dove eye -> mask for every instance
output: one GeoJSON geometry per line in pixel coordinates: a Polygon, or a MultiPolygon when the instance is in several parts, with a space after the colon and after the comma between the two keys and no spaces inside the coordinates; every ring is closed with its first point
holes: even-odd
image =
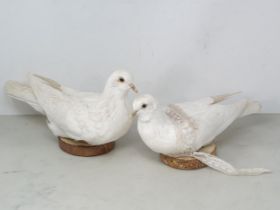
{"type": "Polygon", "coordinates": [[[142,107],[142,108],[146,108],[147,106],[147,104],[143,104],[142,107]]]}
{"type": "Polygon", "coordinates": [[[122,77],[120,77],[119,80],[119,82],[125,82],[125,79],[122,77]]]}

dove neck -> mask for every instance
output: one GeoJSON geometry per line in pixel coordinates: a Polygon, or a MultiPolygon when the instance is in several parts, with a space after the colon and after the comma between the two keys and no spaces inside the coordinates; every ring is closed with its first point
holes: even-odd
{"type": "Polygon", "coordinates": [[[116,88],[110,86],[106,86],[103,92],[103,95],[107,97],[113,97],[113,98],[117,97],[122,98],[126,97],[128,93],[128,91],[126,91],[116,88]]]}
{"type": "Polygon", "coordinates": [[[153,117],[154,116],[158,114],[158,111],[156,109],[152,109],[154,110],[151,110],[144,112],[139,115],[139,120],[144,123],[146,123],[150,122],[153,117]]]}

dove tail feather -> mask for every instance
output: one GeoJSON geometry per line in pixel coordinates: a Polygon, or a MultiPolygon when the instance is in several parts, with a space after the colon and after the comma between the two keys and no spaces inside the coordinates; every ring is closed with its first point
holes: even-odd
{"type": "Polygon", "coordinates": [[[191,154],[191,156],[199,160],[210,167],[227,175],[236,176],[247,176],[260,175],[265,173],[269,173],[272,171],[262,168],[240,169],[237,169],[232,166],[232,165],[221,159],[215,156],[202,152],[195,152],[191,154]]]}
{"type": "Polygon", "coordinates": [[[28,76],[30,80],[32,77],[36,77],[38,78],[43,82],[48,85],[56,89],[61,91],[61,85],[57,82],[53,80],[40,75],[34,74],[29,74],[28,76]]]}
{"type": "Polygon", "coordinates": [[[34,95],[32,90],[31,87],[25,84],[20,83],[16,81],[7,81],[5,85],[5,90],[8,95],[13,98],[21,101],[25,102],[31,106],[37,111],[43,114],[44,114],[44,111],[38,103],[35,96],[34,95]]]}
{"type": "Polygon", "coordinates": [[[247,101],[247,102],[246,106],[244,110],[241,114],[240,117],[243,117],[251,114],[258,113],[261,111],[261,107],[262,108],[260,103],[256,101],[247,101]]]}
{"type": "Polygon", "coordinates": [[[223,101],[228,99],[229,98],[233,96],[241,93],[240,90],[239,92],[235,92],[233,93],[220,95],[212,96],[213,101],[212,104],[215,104],[223,101]]]}
{"type": "Polygon", "coordinates": [[[266,173],[271,173],[271,171],[267,169],[263,168],[254,168],[250,169],[237,169],[237,171],[236,175],[243,176],[253,176],[260,175],[266,173]]]}

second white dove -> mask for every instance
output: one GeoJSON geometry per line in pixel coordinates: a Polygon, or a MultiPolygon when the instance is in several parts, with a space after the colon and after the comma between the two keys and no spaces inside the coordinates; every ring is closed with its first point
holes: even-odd
{"type": "Polygon", "coordinates": [[[220,103],[233,94],[231,94],[204,98],[197,101],[173,104],[166,106],[160,106],[154,97],[150,95],[144,95],[136,99],[133,104],[134,113],[138,115],[138,130],[141,137],[147,146],[155,152],[175,157],[186,156],[191,156],[199,160],[207,165],[228,175],[258,175],[270,171],[262,168],[244,169],[237,169],[228,163],[214,156],[197,151],[202,147],[211,143],[215,137],[225,130],[235,119],[259,112],[261,109],[260,103],[248,100],[243,100],[232,104],[224,105],[220,103]]]}

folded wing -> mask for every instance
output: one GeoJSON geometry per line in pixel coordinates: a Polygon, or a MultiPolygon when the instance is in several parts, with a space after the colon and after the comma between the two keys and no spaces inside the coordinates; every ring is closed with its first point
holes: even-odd
{"type": "Polygon", "coordinates": [[[192,147],[196,150],[200,149],[201,147],[210,143],[214,140],[214,138],[226,129],[236,118],[250,114],[255,113],[260,111],[260,107],[259,103],[248,100],[243,100],[236,102],[232,104],[221,104],[220,102],[225,100],[235,94],[226,94],[212,97],[208,97],[197,101],[181,103],[172,105],[173,107],[177,107],[177,113],[184,113],[184,115],[181,114],[181,121],[186,125],[196,125],[194,126],[188,126],[183,129],[184,136],[186,136],[185,141],[189,141],[189,135],[188,137],[189,132],[193,130],[194,138],[192,141],[192,147]]]}

